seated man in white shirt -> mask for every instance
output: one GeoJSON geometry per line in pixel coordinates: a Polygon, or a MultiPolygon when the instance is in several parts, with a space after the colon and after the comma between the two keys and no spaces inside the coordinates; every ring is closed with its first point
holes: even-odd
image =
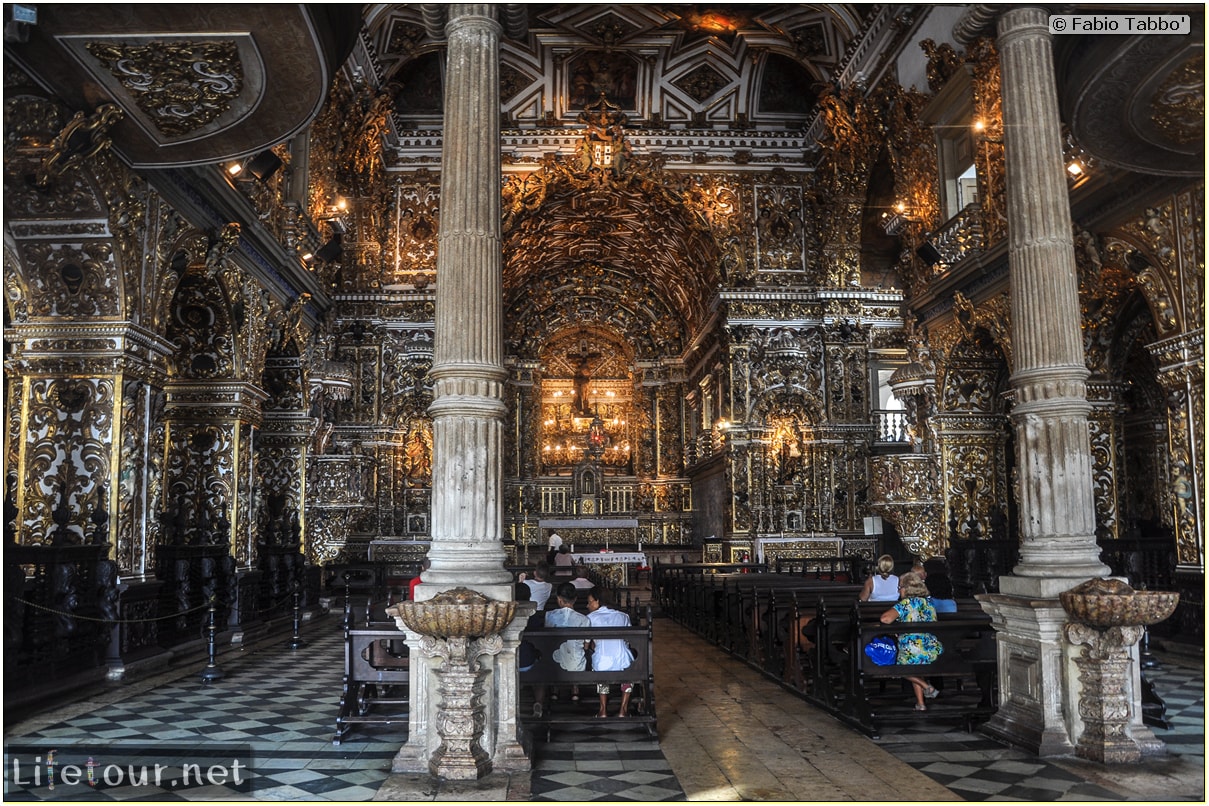
{"type": "Polygon", "coordinates": [[[535,568],[532,579],[527,578],[527,574],[523,571],[519,576],[519,580],[529,586],[531,593],[531,600],[536,602],[538,612],[546,610],[546,604],[553,590],[553,585],[549,581],[549,569],[545,563],[539,563],[535,568]]]}
{"type": "Polygon", "coordinates": [[[593,583],[588,577],[588,572],[586,566],[581,563],[575,566],[574,571],[574,577],[570,582],[578,589],[587,589],[593,587],[593,583]]]}
{"type": "MultiPolygon", "coordinates": [[[[595,646],[592,656],[592,667],[594,671],[619,671],[628,668],[633,660],[633,654],[626,642],[622,639],[601,639],[593,642],[595,646]]],[[[592,587],[588,593],[588,619],[593,627],[631,627],[631,621],[627,614],[605,606],[600,599],[600,588],[592,587]]],[[[598,684],[597,689],[600,699],[600,706],[596,717],[602,718],[607,716],[607,701],[610,690],[609,684],[598,684]]],[[[632,688],[632,683],[623,683],[621,707],[618,717],[627,717],[632,688]]]]}

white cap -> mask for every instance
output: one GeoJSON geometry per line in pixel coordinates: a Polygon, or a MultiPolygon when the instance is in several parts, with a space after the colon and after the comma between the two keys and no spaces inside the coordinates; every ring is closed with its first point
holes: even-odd
{"type": "Polygon", "coordinates": [[[556,533],[552,533],[549,538],[549,547],[556,549],[562,546],[563,541],[561,537],[556,533]]]}

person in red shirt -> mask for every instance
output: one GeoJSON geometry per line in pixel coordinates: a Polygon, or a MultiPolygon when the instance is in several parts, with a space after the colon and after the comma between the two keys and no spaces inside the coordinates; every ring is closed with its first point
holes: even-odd
{"type": "MultiPolygon", "coordinates": [[[[415,592],[416,588],[421,582],[421,575],[418,574],[410,581],[409,586],[408,597],[410,601],[415,601],[415,592]]],[[[430,560],[426,557],[421,564],[421,573],[430,567],[430,560]]]]}

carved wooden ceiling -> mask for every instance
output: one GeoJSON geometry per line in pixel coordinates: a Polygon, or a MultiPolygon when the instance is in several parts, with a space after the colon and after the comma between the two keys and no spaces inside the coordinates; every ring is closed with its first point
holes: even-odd
{"type": "Polygon", "coordinates": [[[247,155],[280,143],[308,125],[321,108],[334,75],[352,48],[361,21],[358,5],[218,4],[38,4],[37,24],[26,27],[27,41],[5,41],[6,54],[73,108],[88,110],[112,101],[125,113],[112,129],[113,148],[136,167],[196,165],[247,155]]]}
{"type": "MultiPolygon", "coordinates": [[[[1205,90],[1203,7],[1192,7],[1193,36],[1063,37],[1055,60],[1065,80],[1062,86],[1062,113],[1080,147],[1100,161],[1130,170],[1161,175],[1192,176],[1203,175],[1205,164],[1205,90]]],[[[1171,8],[1163,13],[1175,13],[1185,8],[1171,8]]]]}
{"type": "MultiPolygon", "coordinates": [[[[800,129],[821,86],[831,79],[865,16],[877,6],[866,4],[734,4],[730,5],[528,4],[528,35],[501,43],[501,95],[505,113],[521,124],[543,120],[567,123],[602,91],[640,125],[734,121],[741,115],[763,127],[800,129]]],[[[375,6],[367,19],[367,29],[383,74],[383,83],[397,85],[396,108],[404,124],[421,128],[440,121],[439,83],[442,42],[427,35],[419,6],[375,6]]]]}

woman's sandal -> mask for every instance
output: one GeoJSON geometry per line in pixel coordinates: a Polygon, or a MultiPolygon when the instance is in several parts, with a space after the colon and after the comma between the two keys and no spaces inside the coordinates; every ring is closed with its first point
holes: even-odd
{"type": "Polygon", "coordinates": [[[930,687],[924,694],[925,697],[929,699],[935,699],[940,693],[935,687],[930,687]]]}
{"type": "Polygon", "coordinates": [[[926,711],[927,709],[925,705],[923,704],[917,704],[914,706],[914,710],[919,711],[926,711]]]}

